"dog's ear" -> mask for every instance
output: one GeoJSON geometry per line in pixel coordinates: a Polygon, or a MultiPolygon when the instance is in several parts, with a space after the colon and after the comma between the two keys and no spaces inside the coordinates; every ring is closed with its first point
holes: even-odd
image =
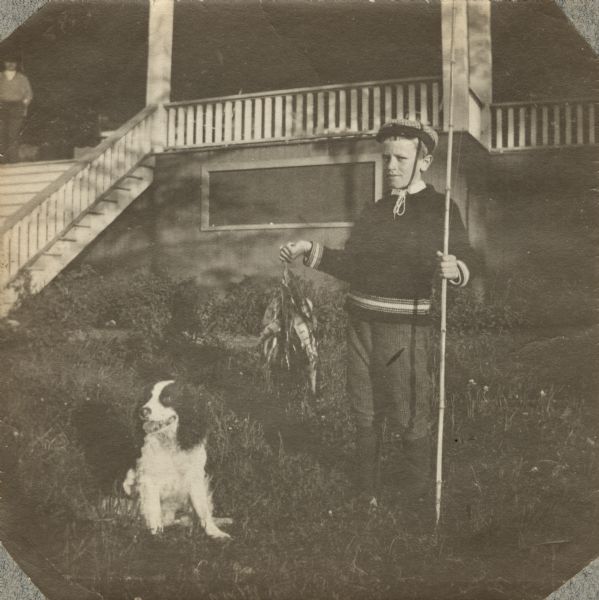
{"type": "Polygon", "coordinates": [[[188,450],[205,441],[208,431],[208,413],[205,402],[198,388],[189,384],[185,385],[174,384],[171,388],[170,391],[172,405],[179,417],[179,422],[177,430],[177,440],[181,449],[188,450]]]}

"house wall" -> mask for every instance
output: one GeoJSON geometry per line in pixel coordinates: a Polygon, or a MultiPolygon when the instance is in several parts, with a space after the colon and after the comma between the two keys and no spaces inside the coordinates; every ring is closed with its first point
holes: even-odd
{"type": "Polygon", "coordinates": [[[514,272],[520,271],[524,268],[539,269],[555,273],[563,283],[572,277],[587,279],[597,272],[596,243],[599,224],[596,197],[598,182],[595,148],[572,147],[553,150],[534,150],[493,155],[490,161],[488,228],[488,247],[496,269],[514,272]]]}
{"type": "MultiPolygon", "coordinates": [[[[296,224],[222,230],[206,229],[206,220],[201,218],[208,194],[206,172],[228,165],[280,165],[340,162],[379,161],[380,146],[371,139],[287,144],[245,148],[232,148],[171,154],[158,157],[155,181],[150,190],[137,200],[78,260],[104,270],[132,270],[142,267],[167,270],[174,278],[193,277],[210,287],[224,287],[248,277],[271,277],[280,273],[280,264],[277,257],[279,246],[292,239],[315,239],[333,247],[342,247],[350,231],[350,226],[342,223],[326,226],[312,226],[296,224]]],[[[466,134],[456,136],[453,196],[457,202],[473,243],[483,254],[486,250],[485,217],[487,197],[484,173],[486,152],[466,134]]],[[[442,192],[445,184],[446,139],[442,139],[437,156],[425,178],[442,192]]],[[[318,282],[334,282],[327,275],[306,270],[304,274],[318,282]]],[[[381,173],[378,167],[373,194],[380,195],[381,173]]],[[[303,183],[299,172],[299,187],[303,183]]],[[[308,186],[312,182],[304,181],[303,185],[308,186]]]]}

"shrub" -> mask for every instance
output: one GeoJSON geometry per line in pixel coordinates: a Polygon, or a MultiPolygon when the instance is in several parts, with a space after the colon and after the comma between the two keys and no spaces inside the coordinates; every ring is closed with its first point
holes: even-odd
{"type": "MultiPolygon", "coordinates": [[[[448,295],[448,321],[454,330],[463,333],[471,333],[512,331],[521,328],[556,326],[577,326],[586,325],[596,320],[596,305],[591,282],[577,281],[568,281],[560,278],[560,274],[547,275],[523,266],[514,273],[498,272],[484,281],[484,292],[481,299],[471,285],[465,288],[450,289],[448,295]]],[[[440,290],[435,288],[433,307],[433,315],[438,321],[440,313],[440,290]]]]}
{"type": "Polygon", "coordinates": [[[275,280],[257,280],[247,279],[223,292],[207,292],[201,289],[194,280],[184,280],[175,287],[173,303],[173,327],[175,331],[186,331],[194,337],[204,339],[213,331],[217,331],[240,335],[257,335],[261,328],[261,320],[275,285],[275,280]]]}

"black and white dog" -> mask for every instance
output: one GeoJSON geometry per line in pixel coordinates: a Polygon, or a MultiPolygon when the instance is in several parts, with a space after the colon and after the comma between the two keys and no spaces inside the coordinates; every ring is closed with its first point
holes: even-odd
{"type": "Polygon", "coordinates": [[[218,519],[213,516],[213,506],[208,477],[205,472],[207,427],[205,406],[192,386],[178,384],[172,380],[158,382],[153,386],[150,399],[142,406],[140,413],[145,434],[141,454],[134,469],[129,469],[123,484],[124,491],[131,496],[135,490],[139,493],[141,512],[151,532],[155,534],[161,532],[164,527],[176,523],[192,523],[188,515],[179,520],[176,513],[183,512],[189,513],[192,506],[208,536],[215,538],[229,538],[217,525],[230,524],[232,519],[218,519]]]}

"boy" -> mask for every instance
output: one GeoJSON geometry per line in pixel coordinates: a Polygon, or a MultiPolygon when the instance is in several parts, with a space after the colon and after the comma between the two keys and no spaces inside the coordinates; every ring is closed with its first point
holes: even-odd
{"type": "Polygon", "coordinates": [[[385,196],[366,208],[356,222],[344,249],[336,250],[305,240],[288,243],[280,249],[280,259],[289,262],[302,255],[306,266],[324,271],[351,284],[345,307],[349,314],[347,372],[347,390],[356,422],[356,457],[360,488],[372,506],[376,506],[377,471],[385,423],[394,442],[400,446],[408,469],[402,479],[402,493],[410,503],[420,500],[429,486],[431,468],[430,411],[433,389],[429,363],[430,311],[434,274],[438,272],[456,286],[467,285],[474,257],[457,207],[452,203],[450,225],[450,255],[442,255],[445,197],[423,182],[422,175],[430,166],[439,139],[434,129],[415,120],[399,119],[384,123],[375,138],[382,144],[385,196]]]}

